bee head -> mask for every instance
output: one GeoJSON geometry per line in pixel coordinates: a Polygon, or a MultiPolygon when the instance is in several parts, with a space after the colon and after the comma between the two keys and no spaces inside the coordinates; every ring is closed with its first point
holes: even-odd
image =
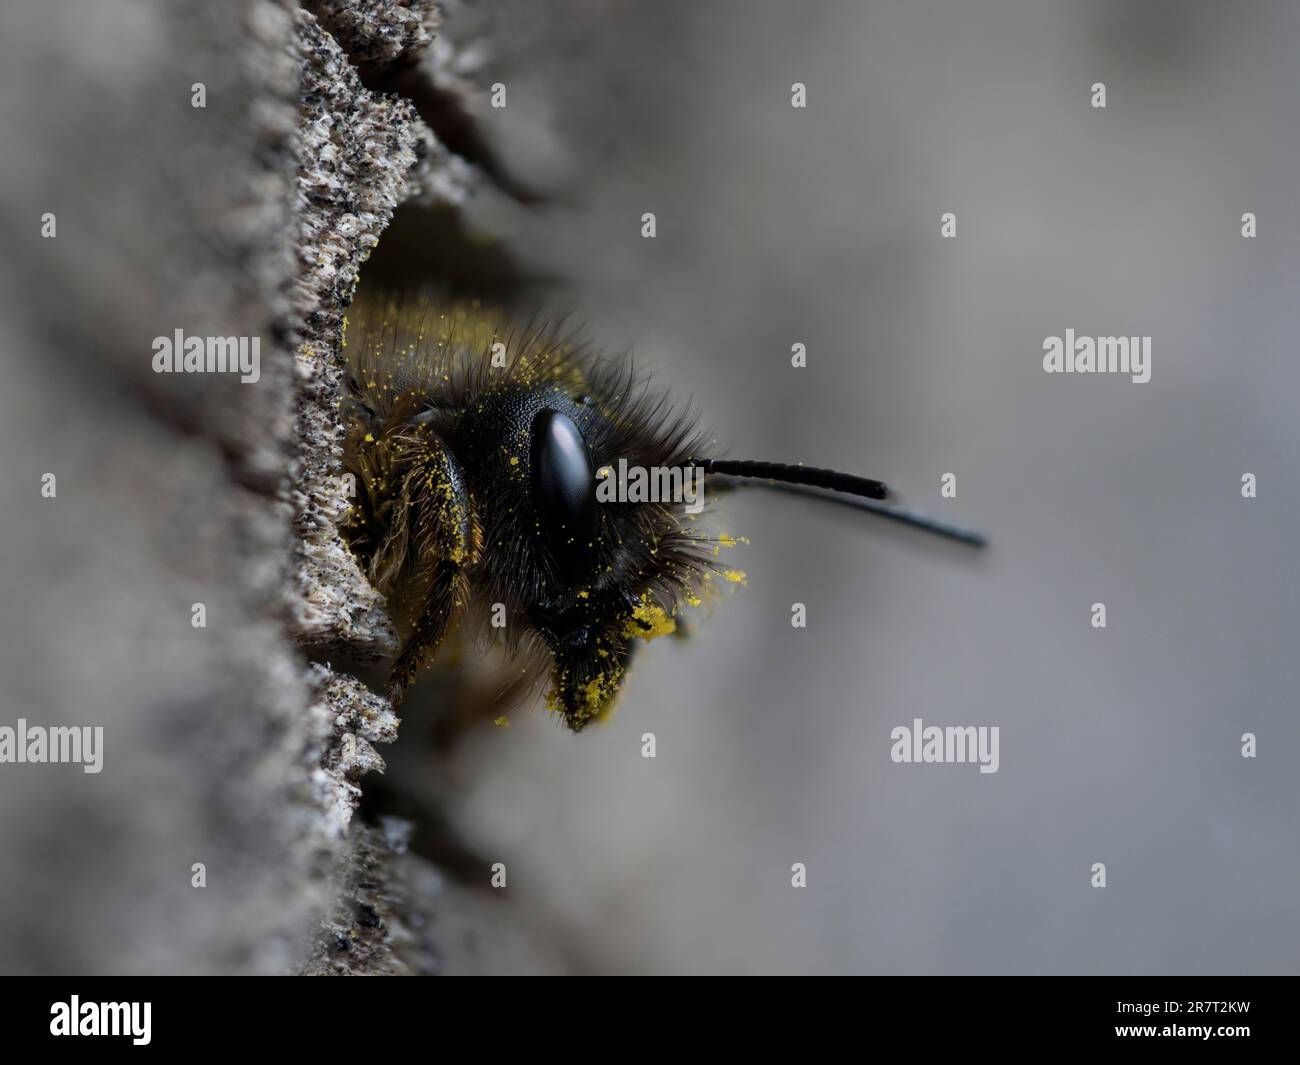
{"type": "Polygon", "coordinates": [[[766,484],[852,501],[880,515],[969,544],[982,544],[980,535],[880,502],[890,493],[882,482],[802,465],[710,458],[686,411],[675,415],[665,395],[650,392],[628,365],[601,359],[552,327],[513,334],[506,320],[475,305],[358,301],[356,342],[349,342],[349,390],[342,413],[352,424],[344,455],[360,492],[344,534],[408,632],[390,684],[395,699],[441,641],[452,620],[470,603],[493,609],[493,628],[510,650],[533,654],[551,673],[548,703],[575,732],[610,714],[638,643],[676,630],[680,605],[699,603],[704,585],[715,576],[739,577],[717,561],[719,539],[698,532],[704,482],[766,484]],[[623,491],[627,471],[652,477],[650,494],[623,491]]]}
{"type": "Polygon", "coordinates": [[[674,615],[711,565],[711,543],[693,530],[694,519],[681,500],[632,501],[598,498],[598,473],[606,474],[621,461],[646,467],[686,466],[693,445],[688,420],[668,418],[666,403],[635,392],[631,377],[613,379],[589,368],[581,377],[508,384],[489,391],[464,412],[448,434],[471,482],[484,535],[480,574],[489,586],[489,596],[511,605],[508,615],[524,620],[528,636],[549,655],[551,682],[547,703],[576,731],[608,714],[617,699],[638,639],[649,639],[675,629],[674,615]]]}

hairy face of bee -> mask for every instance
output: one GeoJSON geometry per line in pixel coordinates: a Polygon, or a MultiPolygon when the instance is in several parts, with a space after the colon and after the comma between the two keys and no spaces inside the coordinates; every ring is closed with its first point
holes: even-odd
{"type": "Polygon", "coordinates": [[[475,306],[409,298],[403,301],[358,303],[349,315],[346,467],[357,478],[357,500],[343,532],[377,588],[387,596],[404,637],[389,689],[396,699],[462,612],[479,621],[504,606],[504,629],[482,625],[485,636],[504,636],[510,649],[547,663],[551,679],[547,702],[575,731],[609,713],[622,687],[636,643],[673,631],[682,603],[695,601],[714,571],[714,540],[699,534],[682,502],[604,502],[597,499],[597,471],[625,462],[642,468],[687,467],[698,449],[689,424],[617,366],[594,357],[552,328],[512,331],[506,319],[475,306]]]}

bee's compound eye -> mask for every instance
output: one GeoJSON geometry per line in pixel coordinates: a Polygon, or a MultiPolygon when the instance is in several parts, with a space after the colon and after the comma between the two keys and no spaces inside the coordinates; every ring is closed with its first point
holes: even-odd
{"type": "Polygon", "coordinates": [[[597,535],[598,519],[594,468],[583,437],[574,422],[562,413],[547,408],[536,415],[531,426],[531,453],[530,458],[532,499],[542,537],[562,580],[569,584],[578,583],[589,571],[594,552],[591,546],[597,535]]]}

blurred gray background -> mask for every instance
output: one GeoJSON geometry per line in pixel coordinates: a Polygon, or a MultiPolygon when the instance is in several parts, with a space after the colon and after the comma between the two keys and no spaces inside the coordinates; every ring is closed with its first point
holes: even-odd
{"type": "Polygon", "coordinates": [[[1300,9],[1289,3],[518,3],[466,8],[460,19],[497,21],[497,57],[480,78],[508,85],[508,108],[480,113],[511,171],[561,195],[543,211],[480,202],[477,217],[537,267],[568,280],[598,339],[623,348],[702,413],[731,455],[830,465],[888,479],[916,506],[977,525],[993,537],[985,555],[962,552],[864,517],[758,490],[729,502],[722,528],[753,540],[730,554],[750,580],[685,642],[658,641],[640,657],[614,722],[575,738],[538,713],[478,736],[454,767],[456,819],[485,857],[507,861],[518,901],[576,946],[583,968],[656,972],[1112,973],[1295,972],[1300,951],[1296,690],[1297,385],[1296,316],[1300,9]],[[912,721],[1000,726],[1001,770],[892,764],[889,731],[912,721]],[[1153,336],[1153,380],[1045,375],[1041,342],[1064,332],[1153,336]],[[658,239],[640,239],[641,212],[658,214],[658,239]],[[943,211],[958,214],[958,239],[939,239],[943,211]],[[789,368],[792,342],[808,344],[808,368],[789,368]],[[808,629],[790,628],[793,601],[808,604],[808,629]],[[808,84],[807,110],[789,106],[793,81],[808,84]],[[1258,239],[1240,237],[1242,212],[1258,214],[1258,239]],[[942,473],[957,474],[957,499],[938,498],[942,473]],[[1108,629],[1089,626],[1091,603],[1108,605],[1108,629]],[[1244,731],[1258,734],[1258,759],[1240,757],[1244,731]],[[808,864],[808,888],[789,886],[794,861],[808,864]],[[658,758],[640,757],[642,732],[657,734],[658,758]],[[1090,887],[1092,863],[1107,863],[1108,887],[1090,887]],[[1095,81],[1107,84],[1108,109],[1089,106],[1095,81]],[[1245,471],[1258,476],[1258,499],[1240,497],[1245,471]]]}
{"type": "MultiPolygon", "coordinates": [[[[431,65],[480,87],[474,116],[505,171],[543,203],[485,193],[466,208],[472,237],[554,282],[554,301],[696,408],[729,455],[826,465],[888,480],[913,506],[984,529],[992,546],[975,554],[855,513],[756,489],[728,500],[718,528],[752,541],[727,556],[750,580],[697,623],[694,638],[646,647],[613,722],[575,737],[538,710],[474,732],[448,759],[431,756],[413,700],[382,787],[420,800],[481,860],[508,864],[508,897],[424,872],[415,908],[429,905],[445,971],[1005,973],[1296,972],[1300,955],[1297,738],[1296,456],[1300,7],[1288,2],[693,2],[454,0],[431,65]],[[1066,331],[1153,337],[1152,381],[1043,374],[1042,340],[1066,331]],[[1001,767],[893,764],[889,731],[918,717],[928,724],[999,726],[1001,767]],[[486,106],[491,83],[508,86],[506,109],[486,106]],[[791,603],[807,604],[808,628],[790,628],[791,603]],[[807,344],[808,368],[789,367],[792,343],[807,344]],[[945,211],[957,213],[957,239],[938,236],[945,211]],[[808,85],[808,108],[789,106],[794,81],[808,85]],[[658,215],[656,240],[639,236],[644,211],[658,215]],[[939,498],[942,474],[957,475],[957,499],[939,498]],[[1258,238],[1240,237],[1244,211],[1258,215],[1258,238]],[[1242,473],[1257,475],[1259,498],[1241,498],[1242,473]],[[1108,629],[1088,624],[1096,601],[1108,605],[1108,629]],[[1258,758],[1239,755],[1245,731],[1258,735],[1258,758]],[[656,733],[657,759],[641,758],[642,733],[656,733]],[[1106,863],[1108,887],[1089,886],[1093,863],[1106,863]],[[1089,105],[1096,81],[1107,84],[1108,108],[1089,105]],[[794,862],[806,863],[808,887],[790,887],[794,862]]],[[[0,765],[0,972],[291,972],[330,903],[339,838],[321,839],[312,786],[322,741],[286,624],[291,509],[279,494],[290,451],[288,313],[302,218],[293,212],[296,75],[289,5],[249,0],[234,5],[0,1],[0,370],[0,594],[0,723],[106,724],[105,771],[0,765]],[[264,334],[264,388],[159,379],[147,369],[151,338],[183,324],[190,335],[264,334]],[[210,606],[206,634],[187,627],[191,602],[210,606]],[[59,471],[58,501],[38,499],[44,471],[59,471]],[[192,81],[209,84],[208,110],[188,106],[192,81]],[[58,239],[38,235],[45,210],[58,211],[58,239]],[[208,889],[190,888],[190,865],[209,866],[208,889]]],[[[403,207],[379,246],[422,247],[418,215],[403,207]]]]}

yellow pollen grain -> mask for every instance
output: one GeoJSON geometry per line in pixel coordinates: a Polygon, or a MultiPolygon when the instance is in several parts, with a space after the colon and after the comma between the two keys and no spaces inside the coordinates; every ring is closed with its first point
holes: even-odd
{"type": "Polygon", "coordinates": [[[633,610],[624,630],[626,635],[639,637],[647,641],[675,632],[677,626],[675,620],[666,613],[662,608],[643,597],[641,603],[633,610]]]}

